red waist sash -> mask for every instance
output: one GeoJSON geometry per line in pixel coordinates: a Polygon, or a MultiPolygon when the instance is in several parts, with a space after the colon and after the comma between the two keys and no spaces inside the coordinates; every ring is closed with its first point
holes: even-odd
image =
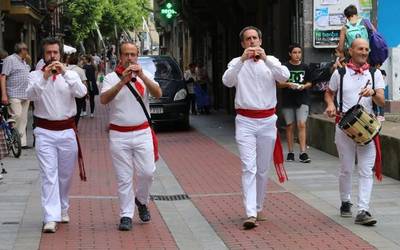
{"type": "MultiPolygon", "coordinates": [[[[114,124],[110,124],[109,127],[110,130],[114,130],[120,132],[129,132],[141,130],[145,129],[151,126],[149,124],[147,121],[137,126],[121,126],[114,124]]],[[[158,145],[158,140],[154,131],[152,127],[151,129],[153,145],[154,158],[156,162],[159,158],[158,145]]]]}
{"type": "MultiPolygon", "coordinates": [[[[274,148],[273,157],[275,168],[279,181],[279,182],[283,183],[284,181],[288,180],[288,177],[285,169],[283,164],[284,160],[283,154],[283,150],[281,142],[278,131],[277,130],[277,135],[274,148]]],[[[240,109],[236,109],[237,114],[239,114],[246,117],[253,118],[266,118],[271,116],[275,114],[276,110],[275,108],[271,108],[273,109],[263,110],[258,110],[240,109]]]]}
{"type": "Polygon", "coordinates": [[[83,182],[87,180],[84,166],[83,156],[77,132],[77,130],[75,122],[74,117],[64,120],[59,120],[55,121],[44,119],[38,117],[34,117],[34,122],[36,126],[42,128],[55,131],[60,131],[68,129],[73,129],[75,133],[77,143],[78,147],[78,158],[79,172],[80,178],[83,182]]]}

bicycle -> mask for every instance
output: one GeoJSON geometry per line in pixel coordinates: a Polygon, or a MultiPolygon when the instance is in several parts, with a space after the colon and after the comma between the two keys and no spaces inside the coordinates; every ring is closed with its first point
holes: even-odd
{"type": "Polygon", "coordinates": [[[8,108],[4,105],[0,105],[0,128],[3,129],[8,152],[12,152],[15,158],[19,158],[22,150],[20,134],[15,126],[15,120],[11,119],[7,119],[8,114],[6,108],[8,108]]]}

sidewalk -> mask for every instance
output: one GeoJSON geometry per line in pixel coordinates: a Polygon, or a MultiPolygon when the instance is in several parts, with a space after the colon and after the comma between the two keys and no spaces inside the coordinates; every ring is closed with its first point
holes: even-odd
{"type": "Polygon", "coordinates": [[[354,219],[343,219],[338,214],[337,158],[310,148],[311,164],[303,164],[296,162],[285,164],[290,180],[283,185],[277,184],[274,169],[270,171],[271,175],[265,207],[268,219],[254,230],[244,231],[241,227],[244,211],[241,196],[240,163],[235,145],[233,117],[224,115],[196,116],[192,117],[193,130],[182,132],[159,131],[161,159],[158,164],[155,180],[151,193],[154,199],[151,203],[152,223],[142,225],[135,215],[133,232],[121,232],[117,230],[119,207],[117,198],[115,177],[111,164],[106,133],[107,116],[105,108],[98,104],[94,119],[86,118],[81,120],[79,131],[84,151],[88,182],[81,182],[76,171],[71,192],[70,224],[61,224],[56,234],[40,234],[41,218],[37,163],[34,156],[34,150],[27,150],[21,159],[7,159],[5,166],[8,171],[0,185],[0,249],[191,249],[377,249],[400,249],[400,182],[387,178],[381,183],[375,185],[371,203],[372,213],[379,219],[376,227],[364,227],[354,224],[354,219]]]}

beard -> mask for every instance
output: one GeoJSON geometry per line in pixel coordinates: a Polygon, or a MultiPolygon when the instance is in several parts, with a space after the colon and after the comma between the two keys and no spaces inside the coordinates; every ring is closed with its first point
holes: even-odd
{"type": "Polygon", "coordinates": [[[57,61],[57,59],[55,58],[51,58],[45,61],[46,65],[48,65],[55,61],[57,61]]]}

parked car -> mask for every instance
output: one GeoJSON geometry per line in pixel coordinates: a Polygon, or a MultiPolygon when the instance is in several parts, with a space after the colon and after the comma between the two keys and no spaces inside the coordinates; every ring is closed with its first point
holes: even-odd
{"type": "Polygon", "coordinates": [[[187,87],[184,81],[182,71],[174,59],[168,56],[142,56],[138,58],[142,68],[148,71],[154,75],[154,79],[159,83],[163,93],[162,97],[158,99],[150,97],[150,111],[153,123],[157,125],[161,123],[172,122],[179,124],[181,128],[186,129],[190,127],[189,120],[189,110],[190,104],[189,104],[187,87]]]}

